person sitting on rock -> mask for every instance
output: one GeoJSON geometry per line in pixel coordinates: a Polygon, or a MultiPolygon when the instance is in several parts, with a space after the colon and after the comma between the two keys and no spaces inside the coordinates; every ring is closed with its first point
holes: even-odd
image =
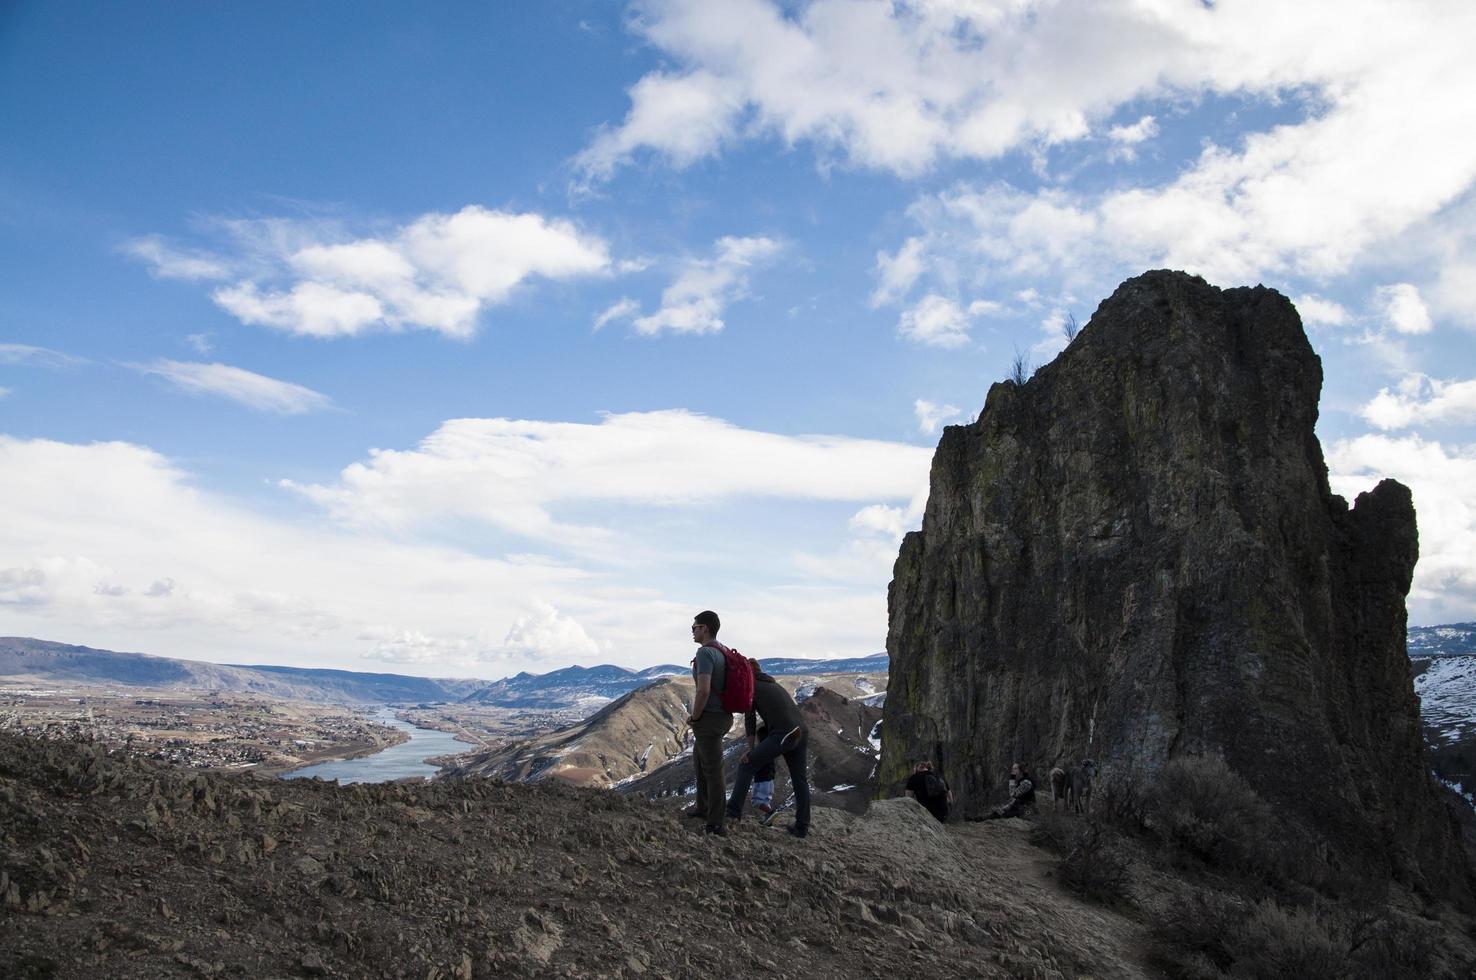
{"type": "Polygon", "coordinates": [[[755,774],[767,766],[771,767],[781,754],[787,766],[796,806],[795,822],[787,831],[795,837],[807,837],[811,814],[810,790],[806,771],[807,729],[792,697],[774,678],[762,671],[757,661],[749,659],[754,675],[754,706],[745,716],[745,728],[749,748],[740,758],[739,770],[728,802],[726,815],[730,819],[737,820],[755,774]],[[761,717],[769,733],[761,742],[758,738],[758,721],[761,717]]]}
{"type": "Polygon", "coordinates": [[[931,761],[923,760],[916,762],[904,788],[905,795],[917,799],[939,822],[946,822],[954,796],[946,781],[935,769],[931,761]]]}
{"type": "Polygon", "coordinates": [[[1016,762],[1011,766],[1009,784],[1009,801],[1002,806],[991,810],[987,816],[980,819],[994,819],[1028,815],[1034,813],[1035,794],[1033,782],[1027,769],[1022,763],[1016,762]]]}

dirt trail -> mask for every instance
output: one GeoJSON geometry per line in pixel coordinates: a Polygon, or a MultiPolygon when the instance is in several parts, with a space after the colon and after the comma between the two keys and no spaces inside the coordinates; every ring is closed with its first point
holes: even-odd
{"type": "Polygon", "coordinates": [[[1071,900],[1047,878],[1050,861],[1008,823],[942,828],[912,800],[882,801],[861,817],[821,808],[805,841],[745,819],[724,839],[701,837],[697,823],[655,803],[603,791],[489,781],[340,787],[311,781],[268,782],[241,775],[198,774],[112,757],[90,747],[0,737],[0,975],[11,977],[331,976],[404,978],[709,976],[1114,978],[1144,976],[1133,964],[1134,925],[1071,900]]]}

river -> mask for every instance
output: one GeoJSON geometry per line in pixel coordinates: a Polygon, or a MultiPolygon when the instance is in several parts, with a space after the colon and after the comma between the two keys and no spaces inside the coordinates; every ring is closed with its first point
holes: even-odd
{"type": "Polygon", "coordinates": [[[325,780],[336,780],[341,784],[368,782],[385,782],[411,777],[430,777],[438,771],[438,766],[425,762],[427,758],[464,752],[474,747],[456,740],[451,733],[417,727],[395,718],[392,709],[384,708],[375,714],[375,721],[405,731],[409,736],[409,740],[387,748],[373,754],[352,759],[320,763],[284,774],[283,779],[320,777],[325,780]]]}

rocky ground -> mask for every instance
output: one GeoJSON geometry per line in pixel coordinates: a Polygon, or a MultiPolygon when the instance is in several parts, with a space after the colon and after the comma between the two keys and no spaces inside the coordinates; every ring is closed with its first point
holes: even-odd
{"type": "Polygon", "coordinates": [[[1012,821],[943,829],[911,800],[883,801],[861,816],[822,808],[806,841],[743,820],[727,839],[705,838],[669,807],[634,797],[549,783],[516,786],[483,779],[428,784],[358,785],[266,781],[243,774],[196,773],[107,753],[103,747],[0,737],[0,976],[17,977],[321,976],[442,978],[508,976],[880,976],[1125,977],[1144,975],[1138,924],[1065,895],[1048,876],[1054,862],[1012,821]]]}

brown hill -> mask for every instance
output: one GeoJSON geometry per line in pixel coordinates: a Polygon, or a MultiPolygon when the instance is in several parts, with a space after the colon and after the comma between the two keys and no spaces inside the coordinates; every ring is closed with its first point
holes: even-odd
{"type": "Polygon", "coordinates": [[[410,978],[732,976],[1141,977],[1138,925],[1060,894],[1046,877],[1048,862],[1011,827],[944,829],[911,800],[887,800],[859,819],[821,808],[805,842],[746,821],[726,840],[705,840],[685,821],[642,799],[548,782],[518,786],[485,779],[406,785],[336,785],[311,781],[267,782],[242,775],[193,773],[112,756],[86,745],[32,742],[0,734],[0,974],[11,979],[338,976],[410,978]]]}
{"type": "MultiPolygon", "coordinates": [[[[518,781],[557,779],[574,785],[597,787],[636,785],[661,788],[664,793],[680,790],[680,773],[690,770],[691,731],[687,724],[693,687],[690,678],[664,678],[622,696],[582,722],[464,758],[450,770],[456,776],[480,775],[518,781]],[[686,770],[678,766],[667,771],[663,768],[675,761],[685,762],[686,770]],[[654,784],[644,781],[658,772],[664,773],[654,784]]],[[[781,677],[778,681],[792,692],[813,690],[822,682],[860,693],[886,690],[885,676],[847,674],[781,677]]],[[[834,768],[839,777],[833,785],[859,785],[871,775],[869,767],[858,780],[855,762],[834,768]]],[[[735,719],[734,740],[743,732],[741,718],[735,719]]],[[[859,745],[868,745],[866,735],[856,736],[859,745]]],[[[880,719],[880,709],[870,708],[875,721],[880,719]]]]}
{"type": "Polygon", "coordinates": [[[533,781],[556,779],[573,785],[606,787],[658,767],[682,753],[690,742],[690,730],[686,724],[693,687],[691,681],[666,678],[624,695],[585,720],[571,726],[474,755],[459,762],[451,772],[457,776],[489,776],[511,781],[533,781]]]}
{"type": "MultiPolygon", "coordinates": [[[[842,807],[855,813],[864,810],[875,791],[877,766],[880,756],[881,709],[840,695],[826,687],[820,687],[798,704],[810,734],[807,756],[808,775],[816,804],[842,807]]],[[[618,786],[620,792],[656,798],[686,797],[696,793],[689,751],[644,776],[618,786]]],[[[725,749],[725,764],[730,783],[746,745],[741,718],[735,718],[734,732],[725,749]]],[[[776,767],[775,799],[783,803],[790,793],[786,766],[781,761],[776,767]]]]}

